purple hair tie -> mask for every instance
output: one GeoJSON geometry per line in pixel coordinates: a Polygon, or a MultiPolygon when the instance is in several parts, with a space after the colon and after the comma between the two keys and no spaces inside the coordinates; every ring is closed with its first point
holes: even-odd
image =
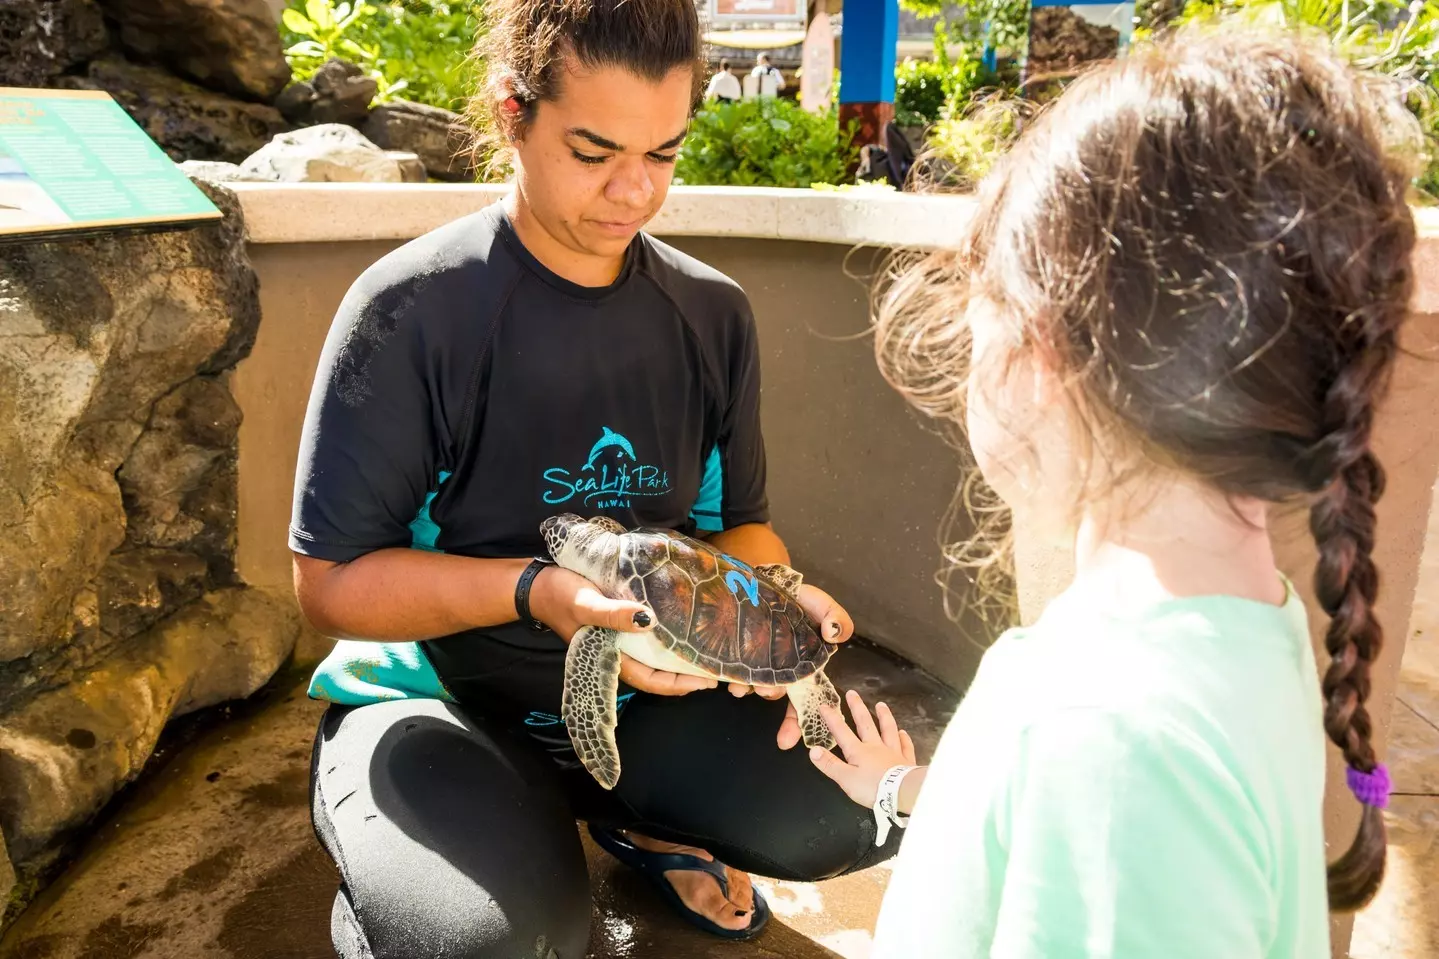
{"type": "Polygon", "coordinates": [[[1358,800],[1366,805],[1383,809],[1387,808],[1391,787],[1391,783],[1387,767],[1382,763],[1376,765],[1372,772],[1366,773],[1352,767],[1347,768],[1346,774],[1347,784],[1358,800]]]}

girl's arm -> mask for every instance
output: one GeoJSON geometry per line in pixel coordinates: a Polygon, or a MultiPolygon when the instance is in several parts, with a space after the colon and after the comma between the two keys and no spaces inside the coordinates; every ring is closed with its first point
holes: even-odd
{"type": "Polygon", "coordinates": [[[874,718],[857,692],[850,690],[846,697],[856,727],[852,730],[837,707],[823,707],[822,712],[844,756],[843,760],[830,751],[815,747],[810,750],[811,759],[819,770],[837,783],[854,802],[867,808],[874,806],[880,783],[887,771],[896,766],[917,766],[902,779],[896,809],[902,815],[908,815],[913,809],[924,782],[928,766],[918,766],[913,742],[908,733],[900,729],[886,703],[877,703],[874,718]]]}

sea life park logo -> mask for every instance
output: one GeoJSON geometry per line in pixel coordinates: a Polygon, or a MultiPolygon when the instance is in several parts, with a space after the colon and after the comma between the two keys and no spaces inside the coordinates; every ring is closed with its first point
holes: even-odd
{"type": "Polygon", "coordinates": [[[623,435],[603,426],[602,435],[590,450],[584,465],[575,470],[559,467],[548,468],[542,475],[546,486],[542,497],[546,504],[555,505],[566,503],[578,498],[589,509],[630,508],[633,498],[660,496],[670,492],[671,488],[667,471],[660,466],[640,462],[630,441],[623,435]]]}

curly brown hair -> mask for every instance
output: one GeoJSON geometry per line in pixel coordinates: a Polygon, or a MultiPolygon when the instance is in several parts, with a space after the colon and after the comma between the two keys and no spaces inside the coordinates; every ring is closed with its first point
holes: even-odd
{"type": "MultiPolygon", "coordinates": [[[[1178,471],[1201,478],[1227,496],[1307,505],[1320,556],[1314,582],[1319,603],[1330,617],[1325,640],[1331,660],[1322,680],[1325,730],[1352,768],[1369,773],[1376,765],[1366,700],[1383,633],[1373,611],[1380,578],[1371,556],[1384,473],[1370,446],[1375,411],[1390,379],[1409,296],[1415,230],[1406,197],[1413,170],[1395,135],[1413,143],[1414,124],[1384,80],[1354,71],[1325,47],[1290,37],[1263,37],[1249,31],[1185,31],[1082,76],[1037,120],[981,186],[975,215],[959,248],[931,255],[887,287],[876,322],[876,350],[885,377],[923,411],[961,423],[969,363],[968,300],[984,296],[1011,325],[1015,356],[1036,356],[1059,374],[1090,449],[1102,445],[1106,483],[1124,483],[1145,470],[1178,471]],[[1130,455],[1115,464],[1116,445],[1130,455]]],[[[1383,876],[1385,828],[1379,808],[1366,805],[1355,844],[1328,870],[1331,909],[1355,910],[1371,899],[1383,876]]]]}
{"type": "Polygon", "coordinates": [[[473,54],[484,76],[469,104],[466,112],[477,135],[473,147],[477,155],[502,152],[498,149],[522,134],[538,103],[557,98],[567,57],[586,67],[618,67],[657,83],[676,69],[689,69],[692,74],[692,104],[699,104],[706,70],[701,29],[693,0],[489,0],[483,11],[484,33],[473,54]],[[505,113],[501,104],[512,94],[522,109],[514,116],[505,113]]]}

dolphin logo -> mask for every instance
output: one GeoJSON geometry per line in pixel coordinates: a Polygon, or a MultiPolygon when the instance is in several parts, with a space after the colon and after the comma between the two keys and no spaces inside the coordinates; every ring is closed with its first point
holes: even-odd
{"type": "Polygon", "coordinates": [[[617,447],[632,460],[638,460],[631,444],[624,436],[615,432],[607,427],[603,427],[603,436],[593,445],[583,470],[592,470],[596,459],[603,450],[610,447],[617,447]]]}
{"type": "Polygon", "coordinates": [[[725,577],[725,583],[731,593],[738,597],[740,590],[744,590],[745,598],[755,607],[759,607],[759,599],[758,582],[752,573],[748,575],[737,570],[730,570],[725,577]]]}

